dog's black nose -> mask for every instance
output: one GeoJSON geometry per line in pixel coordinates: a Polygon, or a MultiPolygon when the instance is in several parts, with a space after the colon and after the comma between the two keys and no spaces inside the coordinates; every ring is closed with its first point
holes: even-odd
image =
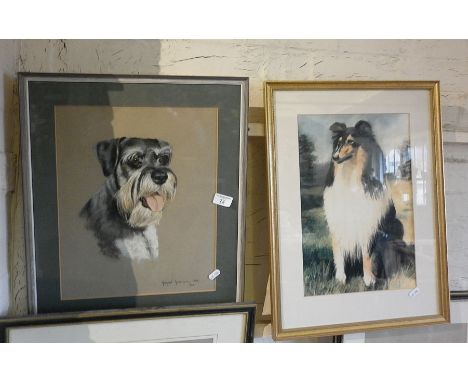
{"type": "Polygon", "coordinates": [[[151,173],[151,177],[155,184],[161,185],[165,183],[168,177],[167,172],[166,170],[162,169],[154,169],[151,173]]]}

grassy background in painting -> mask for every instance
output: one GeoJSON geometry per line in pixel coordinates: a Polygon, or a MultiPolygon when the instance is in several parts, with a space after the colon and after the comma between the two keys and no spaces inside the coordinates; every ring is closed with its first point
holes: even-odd
{"type": "Polygon", "coordinates": [[[353,292],[360,292],[370,290],[397,289],[411,289],[415,287],[415,268],[409,267],[403,270],[391,279],[387,283],[380,281],[373,287],[366,287],[361,277],[353,277],[346,285],[336,281],[334,277],[335,270],[333,260],[333,255],[328,228],[322,206],[308,209],[302,211],[303,244],[303,266],[304,288],[304,295],[320,295],[353,292]]]}

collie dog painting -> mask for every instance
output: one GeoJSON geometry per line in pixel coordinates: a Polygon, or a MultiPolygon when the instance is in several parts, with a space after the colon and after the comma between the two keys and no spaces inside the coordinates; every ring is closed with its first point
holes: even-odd
{"type": "Polygon", "coordinates": [[[303,246],[304,295],[314,295],[394,289],[408,289],[416,287],[412,194],[411,151],[408,118],[405,114],[365,114],[361,115],[300,115],[298,121],[299,162],[301,182],[301,207],[303,246]]]}

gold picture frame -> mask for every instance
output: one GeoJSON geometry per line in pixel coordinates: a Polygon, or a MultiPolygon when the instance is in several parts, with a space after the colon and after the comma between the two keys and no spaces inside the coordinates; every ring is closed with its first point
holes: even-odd
{"type": "MultiPolygon", "coordinates": [[[[265,83],[264,90],[266,119],[267,157],[269,195],[271,250],[271,287],[273,337],[279,340],[315,336],[339,335],[346,333],[449,322],[449,298],[447,270],[442,143],[442,134],[440,122],[440,89],[438,81],[420,81],[292,82],[270,81],[265,83]],[[367,292],[347,293],[335,292],[321,296],[307,295],[304,280],[298,281],[300,265],[304,266],[304,246],[300,247],[302,253],[298,254],[299,239],[303,244],[301,225],[301,197],[298,202],[295,196],[300,195],[300,170],[295,169],[298,164],[298,155],[299,115],[325,116],[373,114],[408,114],[408,140],[411,144],[410,170],[411,202],[416,205],[411,212],[414,224],[418,229],[412,246],[414,253],[414,279],[415,287],[408,290],[380,290],[368,293],[368,285],[363,286],[367,292]],[[426,148],[421,164],[432,166],[425,168],[428,177],[423,185],[429,187],[420,192],[418,184],[416,195],[413,191],[417,180],[413,180],[418,163],[413,156],[417,147],[426,148]],[[373,298],[372,293],[385,303],[385,296],[389,295],[404,302],[401,312],[391,308],[372,311],[365,302],[373,298]],[[289,208],[291,198],[300,210],[296,213],[289,208]],[[422,229],[425,235],[421,240],[418,236],[422,229]],[[431,257],[426,265],[422,259],[424,253],[424,259],[431,257]],[[329,313],[335,307],[336,314],[329,313]],[[286,250],[289,258],[282,255],[286,250]]],[[[389,289],[388,279],[382,282],[389,289]]],[[[332,167],[334,162],[330,156],[329,162],[332,167]]],[[[394,160],[393,169],[398,166],[394,160]]]]}

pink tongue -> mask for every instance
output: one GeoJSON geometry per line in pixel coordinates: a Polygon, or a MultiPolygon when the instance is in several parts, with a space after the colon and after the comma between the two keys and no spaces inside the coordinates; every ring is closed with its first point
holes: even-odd
{"type": "Polygon", "coordinates": [[[164,207],[164,198],[161,196],[157,194],[153,194],[153,195],[146,197],[145,199],[148,206],[153,212],[161,212],[164,207]]]}

